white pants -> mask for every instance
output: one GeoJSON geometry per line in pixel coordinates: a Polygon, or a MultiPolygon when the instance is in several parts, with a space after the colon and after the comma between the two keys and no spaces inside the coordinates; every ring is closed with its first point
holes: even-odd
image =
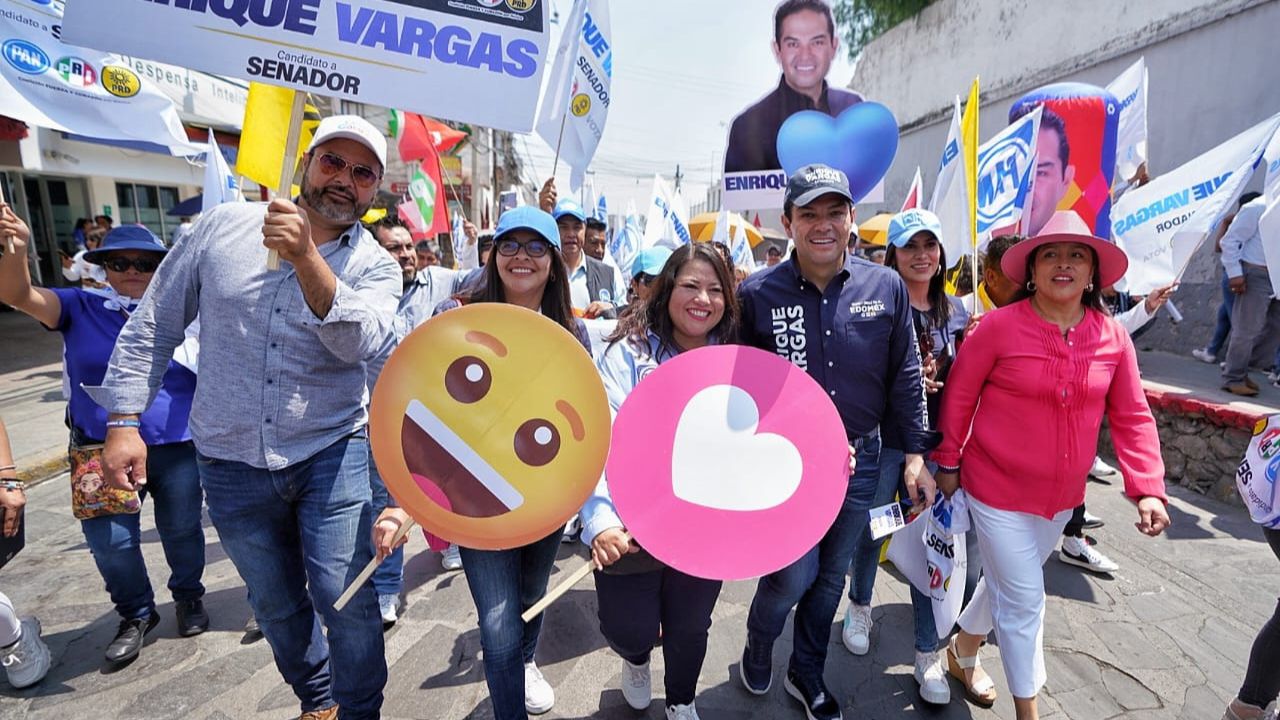
{"type": "Polygon", "coordinates": [[[1028,513],[1002,510],[990,507],[969,496],[970,515],[982,556],[983,574],[967,607],[957,622],[966,633],[985,637],[994,629],[1010,691],[1015,698],[1031,698],[1036,696],[1046,680],[1042,641],[1045,600],[1043,565],[1055,548],[1072,510],[1065,510],[1050,519],[1028,513]]]}
{"type": "Polygon", "coordinates": [[[19,619],[9,598],[0,592],[0,647],[6,647],[13,644],[20,638],[21,630],[19,619]]]}

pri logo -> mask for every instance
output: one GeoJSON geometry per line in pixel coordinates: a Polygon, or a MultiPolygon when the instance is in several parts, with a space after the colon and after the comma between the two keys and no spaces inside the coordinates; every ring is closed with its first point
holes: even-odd
{"type": "Polygon", "coordinates": [[[28,41],[20,39],[9,39],[0,46],[0,52],[11,66],[24,74],[35,75],[41,75],[50,68],[50,58],[40,47],[28,41]]]}
{"type": "Polygon", "coordinates": [[[55,65],[57,73],[64,82],[74,87],[91,87],[97,83],[97,73],[91,64],[81,58],[70,56],[59,59],[55,65]]]}
{"type": "Polygon", "coordinates": [[[1260,455],[1265,459],[1269,460],[1276,456],[1280,451],[1280,427],[1276,427],[1266,432],[1261,439],[1258,446],[1260,455]]]}

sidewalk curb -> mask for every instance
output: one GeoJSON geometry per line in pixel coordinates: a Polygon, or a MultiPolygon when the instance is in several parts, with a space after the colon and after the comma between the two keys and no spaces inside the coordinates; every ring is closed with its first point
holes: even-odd
{"type": "Polygon", "coordinates": [[[64,473],[69,470],[69,459],[64,451],[57,454],[26,465],[18,474],[18,479],[23,482],[29,487],[35,487],[64,473]]]}

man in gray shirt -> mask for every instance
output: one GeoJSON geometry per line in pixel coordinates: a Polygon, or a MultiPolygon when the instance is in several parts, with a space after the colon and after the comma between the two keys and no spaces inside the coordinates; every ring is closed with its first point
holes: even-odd
{"type": "Polygon", "coordinates": [[[1280,342],[1280,301],[1275,298],[1259,229],[1259,221],[1266,208],[1266,198],[1258,197],[1240,208],[1220,244],[1222,252],[1221,261],[1227,273],[1229,290],[1236,295],[1231,314],[1231,333],[1222,374],[1224,391],[1243,396],[1257,396],[1259,387],[1248,375],[1251,366],[1271,366],[1280,342]]]}
{"type": "Polygon", "coordinates": [[[304,717],[329,720],[342,708],[342,718],[378,718],[387,674],[375,592],[366,584],[342,612],[333,611],[334,600],[372,557],[366,376],[367,366],[390,337],[401,286],[401,271],[358,222],[374,199],[385,165],[386,139],[366,121],[351,115],[323,119],[304,158],[300,199],[276,198],[269,205],[234,203],[213,208],[168,255],[149,291],[120,334],[103,385],[85,390],[110,412],[104,457],[106,479],[119,488],[145,485],[147,450],[136,429],[136,418],[154,398],[169,359],[198,311],[201,318],[202,367],[189,423],[210,514],[224,548],[248,587],[251,604],[282,674],[300,700],[304,717]],[[267,250],[279,252],[280,269],[267,269],[267,250]]]}

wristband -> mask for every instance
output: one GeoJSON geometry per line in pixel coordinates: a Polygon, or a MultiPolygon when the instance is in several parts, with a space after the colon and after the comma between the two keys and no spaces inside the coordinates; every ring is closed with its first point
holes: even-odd
{"type": "Polygon", "coordinates": [[[105,425],[108,428],[122,428],[126,427],[133,428],[140,428],[140,421],[136,419],[120,419],[116,420],[108,420],[105,425]]]}
{"type": "Polygon", "coordinates": [[[0,480],[0,489],[9,490],[25,491],[25,483],[15,480],[0,480]]]}
{"type": "Polygon", "coordinates": [[[0,466],[0,472],[11,470],[16,470],[17,466],[14,464],[10,464],[8,465],[0,466]]]}
{"type": "Polygon", "coordinates": [[[955,466],[949,466],[938,464],[937,468],[939,472],[954,473],[958,473],[960,469],[959,465],[955,466]]]}

